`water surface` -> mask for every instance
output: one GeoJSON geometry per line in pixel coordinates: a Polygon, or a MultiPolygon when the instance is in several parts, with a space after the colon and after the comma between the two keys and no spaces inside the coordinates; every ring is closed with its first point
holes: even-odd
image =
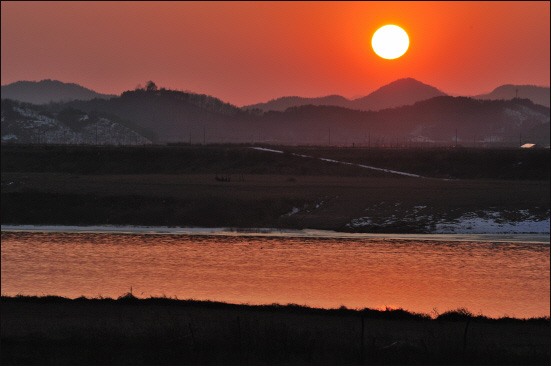
{"type": "Polygon", "coordinates": [[[401,307],[410,311],[430,313],[436,308],[439,312],[464,307],[475,313],[495,317],[507,315],[517,317],[548,316],[550,311],[550,249],[548,243],[443,241],[423,240],[261,236],[97,233],[29,232],[4,231],[2,235],[1,291],[3,295],[56,295],[74,298],[83,295],[89,297],[117,297],[131,290],[138,297],[161,296],[253,304],[293,303],[315,307],[334,308],[343,305],[349,308],[401,307]]]}

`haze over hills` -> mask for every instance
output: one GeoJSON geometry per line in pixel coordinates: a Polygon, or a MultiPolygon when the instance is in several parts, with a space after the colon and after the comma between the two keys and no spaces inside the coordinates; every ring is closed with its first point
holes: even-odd
{"type": "Polygon", "coordinates": [[[6,85],[1,85],[1,91],[2,99],[9,99],[36,104],[44,104],[52,102],[65,102],[73,100],[90,100],[95,98],[106,99],[114,97],[115,95],[100,94],[90,89],[86,88],[74,83],[66,83],[56,80],[46,79],[38,82],[34,81],[19,81],[6,85]]]}
{"type": "MultiPolygon", "coordinates": [[[[298,96],[281,97],[265,103],[259,103],[241,107],[245,110],[274,111],[283,111],[288,108],[304,105],[324,105],[335,106],[366,111],[397,107],[405,105],[410,105],[416,102],[447,94],[432,86],[423,83],[411,78],[402,78],[383,86],[366,96],[356,98],[351,100],[339,95],[332,95],[314,98],[305,98],[298,96]]],[[[36,104],[43,104],[53,102],[66,102],[76,100],[109,99],[119,95],[102,94],[73,83],[66,83],[55,80],[46,79],[39,82],[33,81],[21,81],[1,86],[2,99],[9,99],[36,104]]],[[[519,98],[532,100],[535,104],[539,104],[550,107],[550,87],[527,85],[515,85],[507,84],[498,87],[490,93],[470,96],[475,99],[496,100],[501,99],[506,100],[515,98],[517,90],[519,98]]],[[[192,95],[196,93],[186,93],[192,95]]]]}
{"type": "MultiPolygon", "coordinates": [[[[210,96],[159,88],[152,82],[145,88],[123,92],[120,97],[53,103],[41,106],[17,105],[15,110],[7,108],[6,99],[2,104],[2,142],[41,141],[49,133],[45,126],[50,123],[38,115],[50,118],[73,130],[80,131],[97,125],[90,116],[98,116],[124,125],[132,131],[133,139],[118,138],[119,143],[136,143],[135,133],[156,143],[178,142],[198,144],[209,143],[271,143],[288,144],[380,146],[401,146],[414,144],[467,145],[502,144],[499,146],[519,146],[519,142],[531,142],[549,146],[549,107],[535,104],[528,99],[488,100],[440,95],[413,103],[409,92],[416,90],[419,97],[425,98],[432,94],[444,94],[436,89],[411,79],[401,79],[353,102],[382,106],[390,99],[397,103],[411,103],[397,107],[364,111],[341,106],[309,105],[290,107],[283,111],[271,111],[245,110],[210,96]],[[68,122],[61,117],[71,115],[76,118],[68,122]],[[42,137],[29,137],[34,133],[42,137]]],[[[337,95],[328,100],[343,101],[337,95]]],[[[88,135],[85,144],[94,140],[88,135]]],[[[61,142],[58,132],[55,141],[61,142]]]]}
{"type": "Polygon", "coordinates": [[[497,87],[491,93],[476,95],[472,97],[476,99],[495,100],[499,99],[508,100],[518,97],[532,100],[534,103],[550,107],[550,88],[546,87],[530,85],[515,85],[508,84],[497,87]]]}
{"type": "Polygon", "coordinates": [[[380,88],[366,96],[353,101],[354,109],[365,110],[378,110],[414,104],[416,102],[439,96],[447,95],[434,87],[420,82],[412,78],[405,78],[394,81],[380,88]]]}
{"type": "Polygon", "coordinates": [[[412,78],[403,78],[390,83],[380,88],[366,96],[351,100],[345,98],[337,95],[315,98],[283,97],[264,103],[260,103],[242,107],[244,109],[259,109],[263,111],[283,111],[290,107],[294,107],[304,105],[325,105],[336,106],[365,111],[371,110],[375,111],[387,108],[390,108],[413,104],[418,101],[429,99],[438,96],[447,95],[436,88],[418,81],[412,78]]]}
{"type": "MultiPolygon", "coordinates": [[[[177,142],[200,144],[207,143],[268,143],[289,144],[379,146],[411,146],[415,144],[430,144],[451,145],[457,144],[469,145],[500,144],[504,146],[518,146],[522,142],[531,142],[549,146],[549,108],[535,104],[527,99],[499,100],[479,100],[463,97],[439,96],[411,105],[374,111],[360,111],[342,107],[309,105],[289,108],[285,112],[272,111],[261,114],[246,111],[209,96],[164,89],[156,90],[140,90],[126,91],[121,96],[106,100],[76,101],[41,106],[41,113],[77,130],[94,127],[89,118],[94,115],[115,116],[120,121],[131,121],[135,131],[141,131],[158,143],[177,142]],[[68,114],[76,116],[69,124],[59,117],[68,114]]],[[[7,141],[7,132],[11,142],[22,141],[16,131],[29,131],[29,123],[34,123],[34,130],[44,132],[45,122],[25,110],[34,108],[23,105],[18,107],[16,117],[2,102],[2,140],[7,141]]]]}
{"type": "Polygon", "coordinates": [[[348,108],[352,108],[352,101],[340,95],[328,95],[330,96],[311,98],[307,98],[296,96],[281,97],[265,103],[259,103],[242,107],[243,110],[259,110],[263,112],[272,111],[284,111],[289,108],[305,105],[312,105],[316,106],[325,105],[336,106],[348,108]]]}
{"type": "Polygon", "coordinates": [[[419,102],[412,105],[375,111],[359,111],[329,106],[303,106],[291,108],[284,112],[269,112],[264,116],[270,126],[279,126],[273,133],[277,140],[310,139],[306,143],[316,144],[322,142],[334,144],[364,146],[410,146],[417,143],[436,143],[444,145],[454,145],[457,136],[457,144],[468,146],[483,146],[487,144],[502,144],[502,146],[519,146],[519,135],[523,142],[532,142],[549,146],[549,108],[534,104],[528,99],[485,101],[462,97],[442,96],[419,102]]]}

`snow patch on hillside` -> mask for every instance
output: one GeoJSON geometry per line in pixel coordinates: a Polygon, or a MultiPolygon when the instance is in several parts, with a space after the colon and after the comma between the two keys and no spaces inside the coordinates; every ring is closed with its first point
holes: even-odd
{"type": "Polygon", "coordinates": [[[148,144],[152,142],[135,131],[119,123],[100,117],[95,122],[90,120],[90,115],[84,114],[77,119],[83,123],[83,128],[76,130],[67,125],[56,118],[51,117],[38,110],[34,110],[26,106],[13,106],[13,111],[17,114],[7,119],[2,112],[2,141],[6,142],[10,141],[24,143],[61,144],[119,145],[139,145],[148,144]]]}
{"type": "Polygon", "coordinates": [[[518,105],[518,109],[504,108],[504,115],[514,122],[517,127],[521,127],[528,120],[536,121],[541,124],[549,121],[549,117],[546,116],[522,105],[518,105]]]}

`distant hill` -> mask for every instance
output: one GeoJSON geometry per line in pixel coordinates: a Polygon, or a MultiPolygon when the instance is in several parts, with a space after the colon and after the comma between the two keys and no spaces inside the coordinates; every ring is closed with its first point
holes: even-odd
{"type": "MultiPolygon", "coordinates": [[[[70,120],[66,125],[79,127],[81,122],[88,126],[87,117],[100,115],[107,119],[132,122],[133,131],[142,131],[142,136],[152,136],[151,141],[161,143],[176,142],[197,144],[222,143],[254,143],[328,145],[361,146],[448,146],[457,144],[465,146],[500,146],[518,147],[521,142],[529,142],[544,146],[549,146],[550,109],[526,99],[516,98],[512,100],[482,100],[464,97],[438,96],[400,107],[363,111],[338,106],[306,105],[288,108],[284,111],[270,111],[262,113],[244,110],[211,96],[165,89],[139,89],[125,92],[119,97],[43,105],[40,113],[57,119],[69,110],[76,120],[70,120]]],[[[417,82],[405,79],[374,92],[370,103],[374,103],[389,94],[399,95],[405,90],[426,89],[428,94],[439,92],[422,86],[417,82]]],[[[2,100],[2,131],[3,141],[7,141],[5,133],[10,110],[5,108],[2,100]]],[[[20,127],[26,130],[25,124],[34,117],[20,106],[19,114],[29,114],[29,118],[21,119],[20,127]]],[[[34,119],[39,125],[41,119],[34,119]]]]}
{"type": "MultiPolygon", "coordinates": [[[[455,144],[456,130],[458,143],[471,145],[489,143],[507,146],[518,146],[520,134],[524,142],[535,141],[544,146],[549,145],[549,134],[544,134],[549,128],[549,108],[535,104],[528,99],[500,100],[480,100],[463,97],[440,96],[414,103],[410,105],[373,111],[361,111],[343,107],[307,105],[289,108],[282,112],[272,111],[261,114],[248,112],[209,96],[162,89],[154,91],[135,90],[123,93],[121,97],[108,100],[76,101],[64,105],[88,112],[101,111],[119,116],[123,119],[132,121],[143,128],[154,131],[161,142],[190,142],[194,143],[233,142],[255,142],[293,144],[352,144],[382,146],[415,143],[455,144]]],[[[383,89],[374,95],[383,95],[388,91],[383,89]]]]}
{"type": "Polygon", "coordinates": [[[291,107],[295,107],[303,105],[313,105],[318,106],[322,105],[343,107],[353,109],[366,111],[371,110],[375,111],[387,108],[390,108],[413,104],[418,101],[429,99],[438,96],[447,95],[436,88],[418,81],[412,78],[403,78],[395,81],[382,87],[366,96],[352,100],[336,95],[316,98],[284,97],[273,100],[266,103],[261,103],[242,107],[247,110],[258,109],[265,111],[283,111],[291,107]]]}
{"type": "Polygon", "coordinates": [[[368,146],[413,146],[420,144],[455,145],[456,136],[458,144],[466,146],[519,146],[519,142],[535,142],[543,146],[549,145],[549,132],[550,108],[534,104],[528,99],[485,101],[462,97],[441,96],[418,102],[412,105],[375,111],[360,111],[330,106],[302,106],[288,109],[284,112],[269,112],[264,115],[264,124],[278,127],[272,129],[271,137],[277,141],[297,141],[308,144],[320,144],[368,146]]]}
{"type": "Polygon", "coordinates": [[[447,95],[436,88],[418,81],[412,78],[403,78],[395,81],[382,87],[366,96],[361,98],[355,99],[352,103],[352,108],[360,110],[378,110],[397,107],[414,104],[416,102],[425,100],[440,96],[447,95]]]}
{"type": "MultiPolygon", "coordinates": [[[[156,133],[160,142],[189,141],[191,139],[193,143],[212,142],[213,138],[223,141],[233,141],[245,132],[238,127],[249,118],[254,118],[253,114],[242,111],[240,108],[224,102],[217,98],[206,95],[160,88],[153,90],[138,89],[122,93],[120,97],[104,100],[97,99],[89,101],[73,101],[59,106],[59,108],[70,107],[88,112],[101,111],[119,116],[124,119],[132,121],[140,126],[156,133]]],[[[244,138],[249,135],[243,135],[244,138]]]]}
{"type": "Polygon", "coordinates": [[[20,81],[6,85],[1,85],[1,91],[2,99],[7,99],[36,104],[46,104],[52,102],[65,102],[75,100],[91,100],[95,98],[106,99],[114,97],[114,95],[101,94],[89,89],[74,83],[66,83],[55,80],[46,79],[38,82],[34,81],[20,81]]]}
{"type": "Polygon", "coordinates": [[[345,107],[350,107],[351,101],[344,97],[337,95],[330,95],[330,96],[311,98],[306,98],[295,96],[291,96],[274,99],[268,102],[255,104],[242,107],[245,110],[260,110],[264,112],[269,111],[284,111],[289,108],[305,105],[312,105],[316,106],[325,105],[345,107]]]}
{"type": "Polygon", "coordinates": [[[68,107],[64,108],[57,112],[52,111],[49,106],[28,104],[6,99],[1,101],[1,143],[75,144],[106,145],[140,145],[152,143],[150,139],[154,135],[134,125],[115,116],[111,116],[101,112],[88,113],[68,107]]]}
{"type": "Polygon", "coordinates": [[[487,100],[487,99],[500,100],[509,100],[517,97],[517,90],[518,92],[518,98],[529,99],[536,104],[540,104],[550,108],[550,87],[545,87],[530,85],[515,85],[508,84],[497,87],[491,93],[476,95],[471,98],[487,100]]]}

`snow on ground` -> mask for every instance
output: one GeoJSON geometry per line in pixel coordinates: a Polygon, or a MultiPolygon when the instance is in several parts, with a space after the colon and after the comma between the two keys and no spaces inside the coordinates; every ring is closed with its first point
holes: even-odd
{"type": "Polygon", "coordinates": [[[247,229],[225,228],[175,227],[111,226],[49,226],[27,225],[1,225],[1,232],[58,232],[81,233],[110,233],[143,234],[200,235],[229,236],[252,236],[285,237],[328,238],[346,238],[392,240],[420,240],[484,242],[502,242],[506,243],[515,242],[549,245],[550,234],[386,234],[352,233],[310,229],[298,230],[288,230],[264,228],[247,229]]]}
{"type": "Polygon", "coordinates": [[[353,219],[352,219],[350,223],[345,226],[356,228],[357,227],[368,226],[372,224],[372,220],[368,217],[359,217],[361,218],[353,219]]]}
{"type": "MultiPolygon", "coordinates": [[[[362,168],[374,170],[381,171],[393,174],[402,175],[411,177],[422,178],[427,178],[422,176],[410,173],[375,167],[361,164],[357,164],[346,162],[339,161],[331,159],[323,158],[317,158],[320,160],[335,163],[346,165],[350,165],[357,166],[362,168]]],[[[258,147],[251,147],[252,149],[271,152],[278,153],[284,153],[283,151],[264,148],[258,147]]],[[[310,158],[315,159],[314,157],[295,153],[291,153],[291,155],[297,156],[305,158],[310,158]]],[[[442,180],[447,180],[446,178],[442,180]]]]}
{"type": "Polygon", "coordinates": [[[2,136],[2,140],[4,141],[15,140],[19,139],[13,134],[10,134],[2,136]]]}
{"type": "Polygon", "coordinates": [[[258,147],[252,147],[252,149],[258,150],[271,152],[278,153],[285,153],[282,151],[276,150],[264,148],[258,147]]]}
{"type": "Polygon", "coordinates": [[[504,233],[502,234],[525,233],[550,233],[550,219],[543,220],[529,219],[521,221],[504,221],[499,219],[499,215],[494,214],[494,217],[486,218],[475,217],[474,215],[466,215],[453,222],[445,222],[437,223],[432,233],[453,234],[479,234],[483,233],[493,234],[504,233]]]}
{"type": "Polygon", "coordinates": [[[368,226],[377,226],[379,230],[399,223],[408,224],[416,224],[422,228],[424,224],[426,232],[434,234],[550,234],[550,219],[539,219],[530,215],[528,210],[522,210],[518,211],[522,218],[521,220],[515,221],[505,219],[500,212],[490,211],[484,211],[481,218],[479,214],[469,213],[462,216],[457,219],[436,219],[431,215],[422,215],[418,212],[427,206],[415,206],[411,212],[402,212],[402,216],[390,215],[383,219],[375,217],[366,216],[353,219],[346,226],[350,228],[360,228],[368,226]]]}
{"type": "Polygon", "coordinates": [[[293,207],[291,211],[289,213],[282,215],[285,216],[291,216],[299,212],[300,210],[299,208],[295,207],[293,207]]]}

